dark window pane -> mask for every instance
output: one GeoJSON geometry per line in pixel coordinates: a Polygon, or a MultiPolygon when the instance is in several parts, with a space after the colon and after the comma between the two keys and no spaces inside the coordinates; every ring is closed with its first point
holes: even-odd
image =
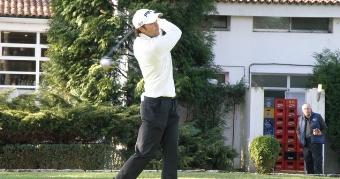
{"type": "Polygon", "coordinates": [[[40,44],[48,44],[47,41],[47,35],[45,33],[41,33],[40,36],[40,44]]]}
{"type": "Polygon", "coordinates": [[[289,30],[289,18],[287,17],[254,17],[253,20],[253,29],[278,29],[289,30]]]}
{"type": "Polygon", "coordinates": [[[16,47],[3,47],[2,50],[3,52],[3,56],[23,56],[34,57],[35,55],[35,49],[33,48],[16,47]]]}
{"type": "Polygon", "coordinates": [[[228,28],[228,16],[216,16],[213,23],[213,28],[226,28],[224,29],[228,28]]]}
{"type": "Polygon", "coordinates": [[[329,29],[329,19],[327,18],[292,18],[292,30],[317,30],[328,31],[329,29]]]}
{"type": "Polygon", "coordinates": [[[308,80],[308,76],[290,76],[290,87],[293,88],[306,88],[306,85],[308,80]]]}
{"type": "Polygon", "coordinates": [[[17,74],[0,74],[0,85],[19,85],[30,86],[34,86],[35,84],[35,75],[17,74]]]}
{"type": "Polygon", "coordinates": [[[43,72],[42,66],[44,65],[45,61],[40,61],[39,64],[39,72],[43,72]]]}
{"type": "Polygon", "coordinates": [[[4,43],[14,43],[31,44],[35,44],[37,43],[36,38],[36,33],[18,32],[3,32],[2,30],[1,35],[1,42],[4,43]]]}
{"type": "Polygon", "coordinates": [[[46,48],[42,48],[41,51],[41,57],[46,57],[47,48],[46,50],[46,48]]]}
{"type": "Polygon", "coordinates": [[[219,83],[225,83],[226,81],[226,74],[217,74],[217,79],[219,83]]]}
{"type": "Polygon", "coordinates": [[[36,63],[35,61],[31,61],[13,60],[0,60],[0,71],[20,71],[31,72],[35,72],[36,68],[36,63]]]}
{"type": "Polygon", "coordinates": [[[252,79],[251,82],[252,87],[282,87],[286,88],[287,86],[287,76],[283,76],[267,75],[252,75],[252,79]]]}

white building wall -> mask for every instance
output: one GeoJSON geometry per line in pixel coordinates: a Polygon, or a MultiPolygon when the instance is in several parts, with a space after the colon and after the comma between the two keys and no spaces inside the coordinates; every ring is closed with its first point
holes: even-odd
{"type": "Polygon", "coordinates": [[[340,31],[340,10],[339,6],[311,5],[271,5],[265,4],[255,5],[235,3],[218,3],[217,8],[221,15],[231,15],[230,26],[230,31],[216,31],[216,43],[214,47],[215,59],[215,63],[220,66],[229,73],[229,82],[233,84],[240,80],[245,73],[245,80],[249,80],[249,69],[252,64],[256,63],[267,64],[260,70],[256,72],[265,72],[269,70],[274,72],[287,73],[300,73],[307,74],[312,72],[312,66],[316,63],[312,56],[315,52],[320,53],[325,47],[336,51],[340,46],[340,31]],[[253,15],[264,16],[311,17],[335,17],[333,20],[333,33],[307,33],[285,32],[253,32],[253,15]],[[290,68],[291,66],[282,67],[282,65],[274,65],[273,63],[301,65],[307,65],[290,68]],[[244,74],[241,69],[237,69],[239,73],[232,73],[235,67],[225,68],[229,66],[233,66],[242,67],[246,70],[244,74]]]}
{"type": "MultiPolygon", "coordinates": [[[[220,15],[225,15],[230,16],[230,31],[215,31],[216,39],[216,43],[214,47],[215,59],[215,64],[220,65],[223,71],[229,74],[227,80],[233,85],[243,78],[250,85],[250,75],[257,73],[280,74],[311,74],[316,61],[312,56],[315,53],[320,53],[325,48],[330,48],[332,51],[340,49],[340,11],[340,7],[336,5],[313,5],[279,4],[223,3],[217,3],[217,9],[220,15]],[[305,17],[319,17],[332,18],[333,24],[332,33],[308,33],[286,32],[253,32],[253,16],[305,17]]],[[[240,168],[250,172],[255,172],[254,167],[249,159],[248,147],[253,139],[258,136],[263,134],[263,112],[264,90],[261,88],[249,88],[245,96],[245,103],[243,107],[240,107],[240,114],[229,114],[226,118],[228,122],[227,126],[234,126],[235,128],[230,127],[224,134],[228,139],[226,145],[234,146],[241,155],[234,160],[234,168],[240,168]],[[236,122],[232,123],[230,115],[237,116],[241,123],[236,122]],[[236,144],[236,140],[241,144],[236,144]]],[[[340,168],[330,155],[336,154],[330,150],[329,143],[325,143],[325,173],[338,173],[340,168]]],[[[324,105],[324,93],[322,93],[319,103],[309,89],[305,97],[307,102],[311,103],[314,110],[324,115],[324,107],[319,107],[324,105]]]]}
{"type": "Polygon", "coordinates": [[[261,88],[247,88],[245,96],[246,102],[236,107],[234,111],[225,116],[226,124],[228,127],[223,134],[226,138],[225,145],[230,146],[235,149],[239,155],[233,161],[233,165],[234,169],[239,169],[248,171],[255,172],[254,167],[249,158],[248,147],[253,139],[258,136],[263,134],[263,122],[264,90],[261,88]]]}
{"type": "Polygon", "coordinates": [[[5,17],[0,17],[0,30],[2,31],[6,30],[10,31],[27,32],[46,32],[49,27],[48,24],[48,19],[27,18],[5,17]]]}
{"type": "Polygon", "coordinates": [[[244,112],[248,114],[248,120],[246,120],[249,124],[248,133],[246,137],[246,140],[244,141],[247,146],[244,148],[247,148],[243,151],[247,153],[244,154],[245,158],[245,163],[244,161],[246,171],[251,172],[255,172],[255,170],[253,165],[249,158],[248,148],[254,138],[258,136],[263,135],[263,120],[264,94],[264,90],[261,88],[249,88],[246,100],[248,104],[245,105],[249,108],[244,112]]]}

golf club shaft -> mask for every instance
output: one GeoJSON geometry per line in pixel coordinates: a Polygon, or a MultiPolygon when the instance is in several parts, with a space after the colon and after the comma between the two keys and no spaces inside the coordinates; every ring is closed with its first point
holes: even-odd
{"type": "Polygon", "coordinates": [[[117,44],[103,57],[109,57],[112,53],[116,51],[122,42],[129,36],[133,33],[133,30],[131,29],[117,44]]]}

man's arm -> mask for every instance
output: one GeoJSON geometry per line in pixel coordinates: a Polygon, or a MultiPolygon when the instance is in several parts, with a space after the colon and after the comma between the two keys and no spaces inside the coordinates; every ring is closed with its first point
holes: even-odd
{"type": "Polygon", "coordinates": [[[166,32],[166,33],[164,36],[160,35],[158,37],[152,38],[152,48],[154,52],[155,55],[160,59],[161,59],[170,52],[179,40],[181,36],[182,32],[177,26],[171,23],[164,19],[160,19],[160,17],[157,21],[159,25],[160,28],[166,32]]]}
{"type": "Polygon", "coordinates": [[[298,140],[300,140],[300,129],[299,122],[301,117],[299,117],[297,121],[296,133],[297,135],[298,140]]]}

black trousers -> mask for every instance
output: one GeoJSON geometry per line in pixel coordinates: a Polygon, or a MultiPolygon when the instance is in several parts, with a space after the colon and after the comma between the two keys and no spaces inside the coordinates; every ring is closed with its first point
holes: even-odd
{"type": "Polygon", "coordinates": [[[323,172],[323,167],[322,169],[323,161],[323,157],[322,152],[323,148],[323,144],[321,144],[311,143],[310,139],[306,139],[306,144],[303,148],[303,154],[305,162],[305,169],[308,175],[309,174],[322,174],[323,172]]]}
{"type": "Polygon", "coordinates": [[[172,98],[164,97],[155,98],[145,97],[141,104],[140,109],[142,121],[139,131],[134,153],[125,163],[117,175],[115,179],[136,179],[154,156],[159,148],[162,147],[162,179],[177,179],[178,147],[178,138],[179,116],[177,109],[177,100],[172,98]]]}

